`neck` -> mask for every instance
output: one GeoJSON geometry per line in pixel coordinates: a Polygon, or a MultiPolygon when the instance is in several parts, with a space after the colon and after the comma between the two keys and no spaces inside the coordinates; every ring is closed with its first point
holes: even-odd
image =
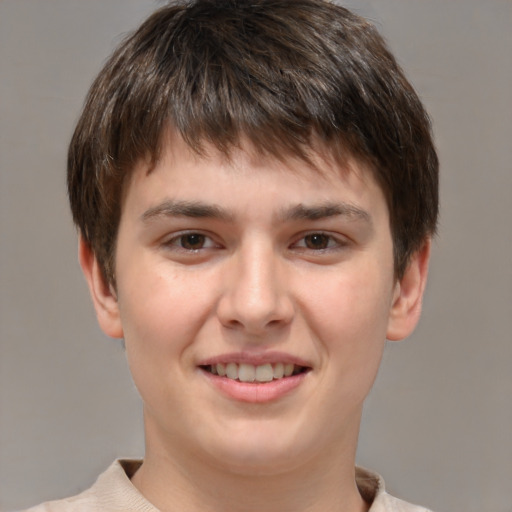
{"type": "Polygon", "coordinates": [[[360,495],[355,482],[355,450],[332,450],[328,453],[320,453],[296,466],[279,472],[251,471],[244,472],[212,463],[193,454],[177,453],[155,443],[148,443],[144,462],[131,481],[145,497],[162,512],[173,512],[183,510],[190,512],[204,511],[219,512],[227,510],[231,512],[304,512],[367,512],[369,507],[360,495]]]}

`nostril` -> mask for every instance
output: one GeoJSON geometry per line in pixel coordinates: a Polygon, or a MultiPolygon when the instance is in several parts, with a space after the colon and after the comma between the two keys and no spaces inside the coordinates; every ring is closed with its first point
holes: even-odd
{"type": "Polygon", "coordinates": [[[275,320],[270,320],[267,324],[268,327],[277,327],[284,324],[283,320],[277,319],[273,319],[275,320]]]}
{"type": "Polygon", "coordinates": [[[232,319],[224,323],[225,326],[232,329],[239,329],[243,327],[243,323],[238,320],[234,319],[232,319]]]}

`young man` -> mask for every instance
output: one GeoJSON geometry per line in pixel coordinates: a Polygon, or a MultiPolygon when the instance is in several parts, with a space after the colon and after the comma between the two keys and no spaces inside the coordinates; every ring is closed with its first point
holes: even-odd
{"type": "Polygon", "coordinates": [[[124,339],[131,372],[144,404],[146,453],[143,461],[116,461],[89,490],[76,497],[40,506],[33,510],[236,511],[425,511],[388,495],[379,476],[355,467],[355,454],[363,403],[375,379],[386,339],[398,341],[411,333],[419,318],[437,212],[437,159],[431,138],[429,121],[420,101],[372,25],[341,7],[321,0],[197,0],[191,3],[173,4],[156,12],[118,48],[93,84],[70,146],[67,178],[72,211],[80,233],[80,259],[102,329],[109,336],[124,339]]]}

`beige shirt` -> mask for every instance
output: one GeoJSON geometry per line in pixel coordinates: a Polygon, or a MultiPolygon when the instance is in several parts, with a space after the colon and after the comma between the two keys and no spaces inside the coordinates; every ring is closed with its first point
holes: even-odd
{"type": "MultiPolygon", "coordinates": [[[[122,512],[159,512],[156,508],[144,498],[131,482],[130,479],[142,463],[138,460],[117,460],[100,476],[91,488],[76,496],[69,498],[45,503],[29,509],[25,512],[122,512]]],[[[385,490],[384,482],[380,476],[357,467],[356,474],[356,480],[360,493],[367,502],[371,503],[370,512],[429,512],[427,509],[410,504],[389,495],[385,490]]]]}

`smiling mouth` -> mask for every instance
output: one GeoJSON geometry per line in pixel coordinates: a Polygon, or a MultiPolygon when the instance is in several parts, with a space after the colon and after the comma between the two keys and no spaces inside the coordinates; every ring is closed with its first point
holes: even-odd
{"type": "Polygon", "coordinates": [[[239,364],[233,362],[225,364],[221,363],[210,365],[204,365],[200,366],[201,369],[213,375],[245,383],[266,383],[287,378],[307,372],[311,370],[310,368],[289,363],[282,363],[255,365],[243,363],[239,364]]]}

